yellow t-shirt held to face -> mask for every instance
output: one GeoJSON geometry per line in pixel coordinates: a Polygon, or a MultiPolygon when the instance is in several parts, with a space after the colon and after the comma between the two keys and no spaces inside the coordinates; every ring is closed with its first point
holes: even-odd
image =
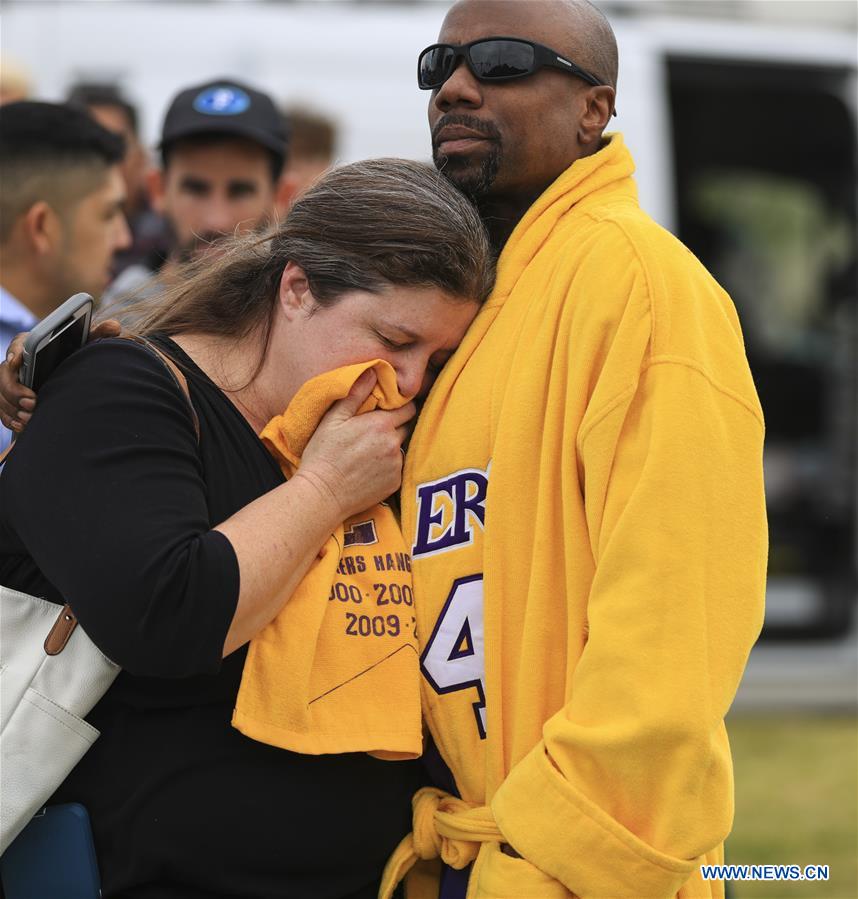
{"type": "MultiPolygon", "coordinates": [[[[312,754],[364,751],[388,760],[419,757],[423,747],[410,556],[392,509],[382,503],[345,521],[322,548],[315,563],[278,614],[250,643],[232,724],[253,739],[296,752],[312,754]]],[[[379,381],[360,413],[376,408],[395,409],[408,401],[397,391],[395,373],[387,363],[379,360],[341,368],[314,378],[300,389],[284,414],[273,419],[260,435],[289,478],[296,471],[302,452],[322,416],[336,400],[344,398],[363,371],[374,366],[379,381]]]]}

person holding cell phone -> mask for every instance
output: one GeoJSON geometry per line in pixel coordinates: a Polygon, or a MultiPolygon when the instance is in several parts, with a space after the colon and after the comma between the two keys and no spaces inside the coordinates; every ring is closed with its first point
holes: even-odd
{"type": "Polygon", "coordinates": [[[81,802],[90,813],[105,897],[375,897],[385,859],[409,829],[412,795],[424,778],[418,762],[383,762],[364,753],[307,755],[283,751],[247,739],[229,725],[249,641],[276,616],[338,524],[396,492],[402,476],[402,447],[418,402],[462,337],[491,287],[494,264],[484,228],[471,204],[436,172],[415,162],[379,160],[342,167],[324,178],[300,200],[274,234],[239,238],[219,258],[195,263],[174,288],[135,311],[143,336],[174,361],[187,377],[199,438],[181,390],[151,351],[125,339],[96,340],[71,355],[39,391],[39,408],[17,442],[0,477],[0,583],[70,605],[90,638],[124,670],[88,718],[103,734],[50,802],[81,802]],[[311,378],[341,366],[376,359],[392,366],[400,394],[414,399],[397,410],[355,414],[376,383],[370,371],[322,419],[288,481],[257,435],[311,378]]]}
{"type": "MultiPolygon", "coordinates": [[[[3,166],[0,187],[0,353],[4,354],[16,332],[29,330],[78,290],[99,297],[109,282],[114,252],[130,246],[130,233],[122,210],[125,194],[120,168],[125,150],[123,140],[93,121],[85,111],[57,104],[23,101],[4,106],[0,115],[0,157],[3,166]]],[[[13,434],[4,426],[0,430],[0,452],[8,445],[13,434]]]]}

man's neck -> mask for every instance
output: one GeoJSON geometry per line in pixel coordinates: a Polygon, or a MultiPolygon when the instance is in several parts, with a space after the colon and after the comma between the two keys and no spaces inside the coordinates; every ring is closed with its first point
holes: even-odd
{"type": "Polygon", "coordinates": [[[542,192],[541,188],[531,193],[523,193],[511,195],[488,195],[481,197],[476,200],[477,207],[488,232],[490,241],[496,257],[499,257],[507,241],[520,220],[542,192]]]}
{"type": "Polygon", "coordinates": [[[50,291],[44,289],[37,278],[15,266],[6,263],[0,258],[0,270],[2,270],[2,287],[39,320],[48,315],[58,305],[56,296],[51,296],[50,291]]]}
{"type": "MultiPolygon", "coordinates": [[[[531,206],[566,169],[556,172],[556,177],[530,189],[517,192],[489,193],[476,199],[475,203],[488,232],[491,244],[498,258],[515,227],[531,206]]],[[[568,162],[570,166],[579,159],[592,155],[607,145],[607,139],[601,138],[590,146],[580,147],[578,154],[568,162]]]]}

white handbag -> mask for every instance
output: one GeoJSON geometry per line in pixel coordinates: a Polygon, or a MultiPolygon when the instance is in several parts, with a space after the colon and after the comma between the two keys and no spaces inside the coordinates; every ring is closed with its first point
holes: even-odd
{"type": "Polygon", "coordinates": [[[0,586],[0,787],[0,855],[61,784],[97,738],[100,732],[83,720],[111,685],[121,668],[101,653],[77,622],[67,605],[61,609],[54,603],[0,586]]]}

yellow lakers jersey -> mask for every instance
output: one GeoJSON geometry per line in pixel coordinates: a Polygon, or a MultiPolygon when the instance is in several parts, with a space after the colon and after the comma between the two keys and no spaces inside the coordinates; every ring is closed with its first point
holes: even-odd
{"type": "MultiPolygon", "coordinates": [[[[489,419],[483,368],[465,364],[446,403],[431,445],[444,442],[453,452],[442,455],[423,452],[418,433],[409,451],[403,493],[403,534],[410,540],[415,591],[424,598],[415,607],[420,642],[424,715],[439,752],[455,776],[461,796],[480,802],[484,791],[482,769],[472,761],[482,757],[486,730],[483,606],[483,542],[490,463],[491,429],[481,425],[489,419]],[[466,444],[447,433],[470,421],[478,423],[466,444]],[[435,724],[442,719],[446,723],[442,731],[435,724]],[[437,577],[440,559],[443,575],[437,577]]],[[[489,333],[485,342],[474,348],[479,358],[494,357],[494,341],[489,333]]],[[[489,306],[480,312],[481,319],[494,317],[498,308],[489,306]]]]}

